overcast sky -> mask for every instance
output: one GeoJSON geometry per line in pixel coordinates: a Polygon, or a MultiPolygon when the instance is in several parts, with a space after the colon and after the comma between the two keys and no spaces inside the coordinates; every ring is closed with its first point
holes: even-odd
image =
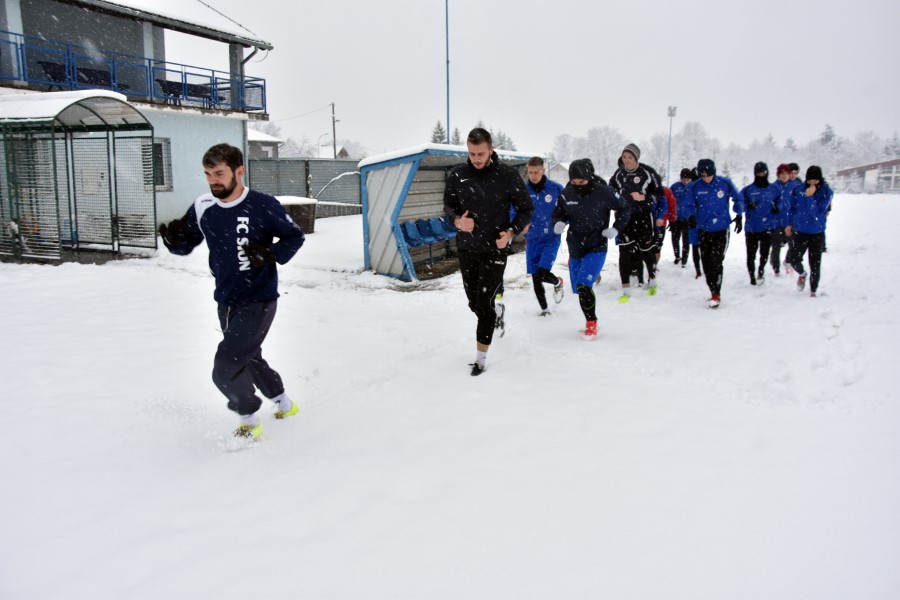
{"type": "MultiPolygon", "coordinates": [[[[612,126],[636,141],[668,130],[667,106],[676,105],[675,133],[685,121],[698,121],[721,142],[745,145],[771,132],[779,143],[790,137],[800,144],[816,137],[829,122],[844,137],[868,129],[885,138],[900,131],[900,3],[895,0],[763,0],[724,3],[694,0],[591,2],[587,0],[449,0],[450,90],[450,125],[465,134],[479,120],[510,135],[521,151],[541,153],[551,150],[557,134],[583,135],[591,127],[612,126]]],[[[336,104],[337,138],[358,141],[372,154],[427,142],[438,118],[446,125],[445,0],[306,0],[288,5],[270,0],[205,0],[274,46],[267,56],[257,55],[248,64],[246,74],[267,79],[269,117],[290,137],[330,140],[332,101],[336,104]]],[[[188,45],[169,39],[168,60],[227,69],[227,47],[221,44],[188,45]]]]}

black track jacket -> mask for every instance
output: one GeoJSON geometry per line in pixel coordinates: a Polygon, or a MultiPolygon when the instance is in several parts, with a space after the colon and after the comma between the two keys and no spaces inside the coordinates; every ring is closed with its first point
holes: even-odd
{"type": "Polygon", "coordinates": [[[596,178],[591,181],[591,190],[585,195],[578,194],[570,183],[560,194],[553,215],[553,222],[568,222],[567,244],[571,258],[581,258],[592,252],[606,252],[608,241],[601,233],[610,225],[610,211],[615,211],[616,215],[614,226],[620,233],[627,227],[631,214],[631,203],[613,189],[596,178]]]}
{"type": "Polygon", "coordinates": [[[456,237],[458,249],[473,252],[497,252],[496,240],[501,232],[511,228],[517,234],[530,223],[534,208],[519,171],[500,162],[495,151],[489,165],[480,170],[475,169],[470,161],[451,170],[448,176],[444,193],[444,211],[451,223],[468,210],[469,216],[475,218],[475,229],[472,233],[460,232],[456,237]],[[511,207],[515,209],[515,218],[511,220],[511,207]]]}

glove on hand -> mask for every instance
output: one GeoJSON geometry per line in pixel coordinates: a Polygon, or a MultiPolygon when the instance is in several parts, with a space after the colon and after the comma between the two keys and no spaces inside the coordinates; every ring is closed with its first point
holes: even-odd
{"type": "Polygon", "coordinates": [[[743,227],[742,224],[742,215],[738,215],[734,218],[733,223],[734,221],[735,225],[734,231],[737,233],[741,233],[743,227]]]}
{"type": "Polygon", "coordinates": [[[697,222],[696,215],[691,215],[688,220],[688,224],[690,229],[695,229],[697,226],[697,222]]]}
{"type": "Polygon", "coordinates": [[[603,236],[609,239],[614,239],[619,233],[617,229],[613,227],[610,227],[603,230],[602,233],[603,236]]]}
{"type": "Polygon", "coordinates": [[[553,230],[555,234],[560,235],[562,234],[565,229],[566,225],[566,223],[562,222],[556,222],[554,225],[553,230]]]}
{"type": "Polygon", "coordinates": [[[772,214],[779,214],[780,212],[780,208],[777,206],[773,204],[772,208],[771,209],[772,214]]]}
{"type": "Polygon", "coordinates": [[[252,267],[256,268],[260,268],[268,264],[272,264],[276,262],[275,256],[270,247],[252,242],[248,242],[242,246],[243,249],[252,267]]]}
{"type": "Polygon", "coordinates": [[[748,201],[747,207],[749,210],[753,210],[755,209],[757,205],[756,202],[752,201],[750,201],[749,203],[748,201]]]}
{"type": "Polygon", "coordinates": [[[158,231],[160,235],[167,244],[171,246],[175,246],[184,243],[187,239],[187,225],[186,218],[184,218],[174,220],[167,224],[161,224],[158,231]]]}

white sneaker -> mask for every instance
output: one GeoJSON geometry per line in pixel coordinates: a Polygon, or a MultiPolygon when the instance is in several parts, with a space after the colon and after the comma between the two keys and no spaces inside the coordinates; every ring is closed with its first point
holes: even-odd
{"type": "Polygon", "coordinates": [[[554,301],[558,304],[562,301],[564,294],[564,282],[562,277],[558,277],[558,284],[554,285],[553,292],[553,297],[554,301]]]}

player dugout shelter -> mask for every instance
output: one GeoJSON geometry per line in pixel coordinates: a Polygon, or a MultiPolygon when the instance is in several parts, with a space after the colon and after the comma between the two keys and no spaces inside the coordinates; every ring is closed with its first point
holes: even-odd
{"type": "Polygon", "coordinates": [[[119,251],[121,246],[137,248],[156,248],[156,233],[153,126],[122,94],[101,90],[4,95],[0,98],[0,254],[18,258],[60,260],[63,248],[119,251]]]}
{"type": "MultiPolygon", "coordinates": [[[[407,281],[418,280],[416,266],[433,263],[436,255],[445,258],[455,249],[455,234],[444,221],[445,231],[439,231],[435,219],[443,219],[443,198],[447,175],[451,169],[466,162],[468,155],[467,147],[435,144],[428,144],[364,159],[359,163],[363,221],[365,269],[407,281]],[[431,229],[423,228],[423,221],[432,225],[431,229]]],[[[497,154],[504,163],[519,169],[524,179],[529,155],[497,150],[497,154]]]]}

